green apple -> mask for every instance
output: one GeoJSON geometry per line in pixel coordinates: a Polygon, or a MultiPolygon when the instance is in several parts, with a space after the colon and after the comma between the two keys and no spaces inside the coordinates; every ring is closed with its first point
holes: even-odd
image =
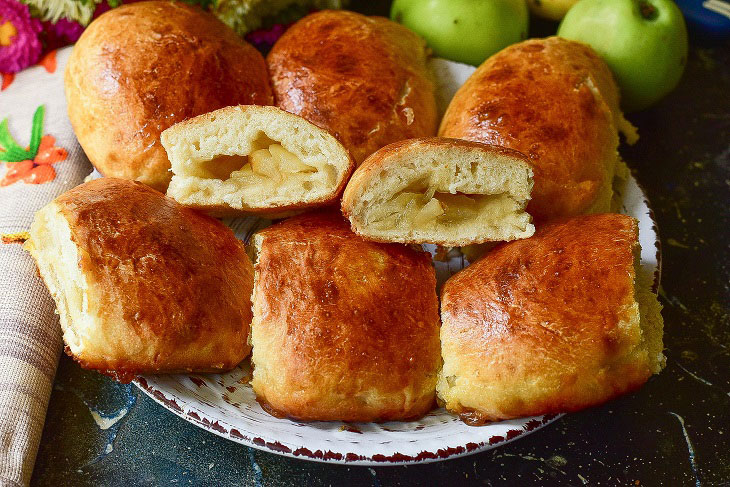
{"type": "Polygon", "coordinates": [[[680,80],[686,63],[688,48],[686,27],[682,13],[672,0],[579,0],[568,12],[559,26],[558,36],[587,43],[603,57],[613,72],[622,92],[622,106],[625,111],[641,110],[653,104],[674,89],[680,80]]]}
{"type": "Polygon", "coordinates": [[[423,37],[436,56],[468,64],[478,65],[491,55],[509,45],[521,41],[527,37],[529,15],[525,0],[394,0],[391,9],[391,19],[404,25],[423,37]]]}

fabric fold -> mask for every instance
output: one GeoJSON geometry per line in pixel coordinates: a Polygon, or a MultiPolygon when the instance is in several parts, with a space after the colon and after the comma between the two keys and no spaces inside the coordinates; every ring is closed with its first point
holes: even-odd
{"type": "Polygon", "coordinates": [[[33,158],[0,163],[0,235],[7,237],[0,246],[0,487],[25,485],[29,483],[44,424],[46,412],[62,344],[61,333],[53,300],[38,275],[33,259],[21,248],[22,236],[30,227],[35,212],[63,192],[81,183],[91,170],[88,160],[79,146],[67,117],[63,85],[63,71],[72,47],[56,52],[57,66],[35,66],[17,74],[13,82],[0,93],[0,120],[7,120],[7,125],[1,123],[0,146],[10,145],[9,135],[17,144],[14,154],[30,150],[32,133],[41,130],[42,138],[33,158]],[[39,106],[43,115],[39,125],[39,106]]]}

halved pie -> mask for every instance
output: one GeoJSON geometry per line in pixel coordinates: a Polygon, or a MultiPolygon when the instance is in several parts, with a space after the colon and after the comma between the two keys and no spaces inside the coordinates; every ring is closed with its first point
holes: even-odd
{"type": "Polygon", "coordinates": [[[197,208],[215,216],[232,216],[248,213],[279,213],[326,205],[335,201],[339,196],[354,166],[354,162],[349,153],[330,133],[297,116],[274,107],[249,105],[223,108],[172,126],[162,133],[161,140],[171,162],[173,175],[167,194],[184,205],[197,208]]]}
{"type": "Polygon", "coordinates": [[[529,237],[535,232],[530,215],[525,211],[533,185],[532,171],[526,157],[517,151],[484,144],[454,139],[436,137],[406,140],[389,145],[372,154],[354,173],[343,194],[342,211],[349,219],[355,232],[369,239],[380,241],[411,243],[433,243],[445,246],[460,246],[491,241],[506,241],[529,237]]]}

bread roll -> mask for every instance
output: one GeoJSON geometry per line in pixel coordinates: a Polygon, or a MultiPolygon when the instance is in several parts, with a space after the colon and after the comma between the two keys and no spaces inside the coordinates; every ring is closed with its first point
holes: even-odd
{"type": "Polygon", "coordinates": [[[528,237],[534,233],[531,217],[525,211],[532,187],[532,172],[525,156],[513,150],[455,139],[435,138],[407,140],[391,144],[374,153],[356,170],[346,188],[342,202],[342,211],[349,219],[355,232],[370,240],[410,243],[434,243],[446,246],[461,246],[489,241],[502,241],[528,237]]]}
{"type": "Polygon", "coordinates": [[[638,265],[639,245],[636,221],[627,215],[603,214],[579,217],[538,227],[534,237],[500,245],[480,260],[450,278],[443,287],[441,298],[443,368],[439,378],[438,393],[446,408],[474,424],[519,417],[573,411],[599,404],[640,387],[650,376],[663,368],[661,307],[650,289],[651,277],[642,274],[638,265]]]}
{"type": "Polygon", "coordinates": [[[167,194],[186,206],[198,208],[217,216],[237,215],[244,212],[273,213],[325,205],[337,200],[354,166],[354,162],[347,151],[332,135],[302,118],[277,108],[250,105],[224,108],[174,125],[163,132],[161,139],[172,165],[173,177],[167,194]]]}
{"type": "Polygon", "coordinates": [[[425,42],[409,29],[381,17],[368,17],[349,11],[321,11],[305,17],[292,26],[273,47],[267,58],[277,103],[283,109],[301,116],[334,134],[351,153],[358,164],[377,149],[398,140],[436,135],[437,117],[434,89],[426,63],[427,55],[425,42]]]}
{"type": "Polygon", "coordinates": [[[587,213],[609,212],[611,202],[613,178],[618,159],[618,127],[631,127],[623,118],[618,105],[619,91],[606,64],[587,45],[555,37],[545,39],[531,39],[511,46],[492,56],[480,66],[454,96],[441,123],[439,135],[476,141],[512,148],[528,155],[533,166],[535,183],[528,211],[538,221],[587,213]]]}
{"type": "Polygon", "coordinates": [[[410,419],[423,415],[434,406],[437,373],[440,366],[438,301],[435,289],[435,274],[429,254],[396,244],[382,244],[365,241],[351,232],[347,223],[338,212],[303,214],[256,233],[253,241],[257,255],[252,333],[254,371],[251,383],[259,401],[271,413],[303,420],[381,421],[410,419]]]}
{"type": "Polygon", "coordinates": [[[253,268],[243,246],[228,228],[213,219],[186,208],[143,184],[126,180],[102,178],[81,185],[63,194],[36,213],[26,246],[36,261],[41,276],[56,302],[67,353],[82,365],[127,381],[141,373],[221,371],[231,369],[247,356],[250,350],[247,340],[252,315],[250,298],[253,285],[253,268]]]}
{"type": "Polygon", "coordinates": [[[90,161],[105,176],[138,180],[164,192],[171,178],[170,164],[159,140],[162,131],[179,121],[226,106],[242,104],[273,104],[272,93],[264,59],[257,50],[237,36],[233,31],[211,15],[181,2],[151,1],[121,6],[105,13],[89,25],[76,44],[67,64],[65,75],[65,86],[69,117],[76,135],[90,161]]]}

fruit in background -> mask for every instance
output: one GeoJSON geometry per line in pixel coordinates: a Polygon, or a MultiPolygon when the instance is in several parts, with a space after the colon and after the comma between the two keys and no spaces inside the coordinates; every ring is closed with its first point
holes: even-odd
{"type": "Polygon", "coordinates": [[[558,36],[587,43],[602,56],[612,70],[621,89],[622,107],[626,112],[641,110],[653,104],[674,89],[680,80],[686,63],[688,48],[686,27],[682,13],[672,0],[581,0],[569,10],[559,27],[558,36]]]}
{"type": "Polygon", "coordinates": [[[525,39],[527,34],[529,15],[525,0],[394,0],[391,9],[391,19],[406,26],[423,37],[436,56],[468,64],[478,65],[491,55],[509,45],[525,39]]]}
{"type": "Polygon", "coordinates": [[[551,20],[561,20],[567,12],[578,0],[527,0],[527,4],[531,12],[536,15],[551,20]]]}

